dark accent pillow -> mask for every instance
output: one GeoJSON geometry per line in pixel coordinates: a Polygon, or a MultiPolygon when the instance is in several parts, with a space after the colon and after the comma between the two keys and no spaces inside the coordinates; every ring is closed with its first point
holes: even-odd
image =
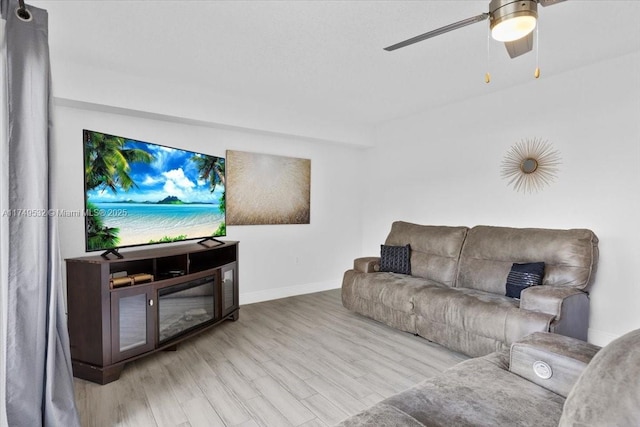
{"type": "Polygon", "coordinates": [[[541,285],[544,276],[545,264],[544,262],[536,262],[534,263],[514,263],[508,275],[506,283],[506,296],[513,298],[519,299],[522,290],[534,285],[541,285]]]}
{"type": "Polygon", "coordinates": [[[380,270],[382,272],[391,272],[410,275],[411,274],[410,261],[410,245],[408,244],[404,246],[397,246],[381,245],[380,270]]]}

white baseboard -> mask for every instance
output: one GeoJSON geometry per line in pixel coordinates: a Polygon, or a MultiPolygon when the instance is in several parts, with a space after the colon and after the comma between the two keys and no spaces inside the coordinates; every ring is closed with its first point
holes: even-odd
{"type": "Polygon", "coordinates": [[[615,339],[620,338],[617,335],[591,328],[588,328],[588,342],[600,346],[604,346],[608,344],[615,339]]]}
{"type": "Polygon", "coordinates": [[[240,305],[248,304],[300,295],[339,288],[341,285],[341,279],[306,284],[259,291],[240,293],[239,298],[240,305]]]}

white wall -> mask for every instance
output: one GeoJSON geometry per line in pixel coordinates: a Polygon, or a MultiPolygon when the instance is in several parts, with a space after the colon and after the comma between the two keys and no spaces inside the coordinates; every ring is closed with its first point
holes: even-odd
{"type": "Polygon", "coordinates": [[[235,94],[217,93],[213,97],[208,91],[177,75],[174,82],[154,79],[152,71],[145,79],[126,73],[126,70],[110,70],[85,64],[77,64],[60,57],[52,56],[53,95],[67,104],[91,103],[98,107],[109,106],[131,110],[144,114],[163,114],[185,121],[198,120],[224,127],[244,128],[265,133],[278,133],[326,142],[330,141],[357,146],[368,146],[371,140],[371,132],[368,126],[352,123],[347,120],[338,122],[322,119],[303,112],[294,105],[283,107],[265,104],[255,99],[235,94]]]}
{"type": "Polygon", "coordinates": [[[375,254],[394,220],[400,219],[425,224],[462,225],[471,226],[481,224],[523,227],[574,228],[583,227],[593,229],[600,239],[600,264],[591,296],[590,341],[601,345],[630,330],[640,327],[640,312],[637,308],[640,297],[640,222],[638,216],[640,204],[640,55],[637,53],[552,77],[545,76],[526,85],[493,94],[489,84],[486,95],[381,125],[376,135],[376,148],[369,150],[367,156],[367,192],[364,203],[363,254],[375,254]],[[537,194],[524,194],[513,191],[500,176],[501,162],[508,149],[519,140],[533,137],[546,138],[561,152],[562,162],[556,183],[537,194]]]}
{"type": "MultiPolygon", "coordinates": [[[[426,224],[467,225],[488,224],[493,225],[560,228],[589,227],[600,237],[600,264],[591,298],[590,341],[601,345],[640,325],[640,314],[636,314],[635,302],[640,297],[639,274],[634,265],[640,254],[637,243],[640,173],[640,124],[640,54],[636,53],[557,76],[547,76],[523,86],[495,93],[488,84],[486,95],[387,123],[377,128],[373,149],[357,148],[371,144],[367,130],[347,124],[315,123],[308,118],[291,116],[287,122],[285,112],[271,112],[258,108],[245,115],[243,110],[216,101],[214,110],[202,110],[202,100],[182,94],[180,103],[172,103],[173,88],[153,95],[152,85],[125,85],[127,92],[110,91],[118,85],[88,87],[89,80],[66,72],[61,65],[54,69],[54,93],[59,97],[54,119],[54,139],[57,146],[56,175],[64,188],[55,201],[60,209],[81,209],[83,204],[81,129],[87,128],[217,155],[233,149],[312,158],[312,217],[310,225],[228,227],[228,239],[241,240],[241,303],[250,302],[339,286],[341,276],[356,256],[376,253],[393,220],[402,219],[426,224]],[[539,193],[530,195],[514,192],[500,177],[500,164],[506,151],[518,140],[533,137],[547,138],[561,153],[563,163],[556,183],[539,193]]],[[[84,256],[83,220],[63,217],[60,221],[63,257],[84,256]]]]}
{"type": "MultiPolygon", "coordinates": [[[[55,197],[55,207],[59,209],[76,210],[83,209],[84,184],[82,150],[82,129],[89,129],[224,157],[227,149],[258,152],[311,159],[311,225],[228,226],[226,240],[240,240],[240,304],[339,287],[341,283],[341,276],[360,252],[362,238],[360,224],[362,197],[358,187],[362,149],[337,144],[323,143],[296,137],[277,136],[250,130],[243,131],[181,123],[170,119],[160,120],[149,119],[134,112],[119,114],[58,105],[54,110],[54,140],[56,156],[53,160],[54,176],[61,191],[55,197]]],[[[84,218],[59,218],[63,258],[84,256],[84,218]]]]}

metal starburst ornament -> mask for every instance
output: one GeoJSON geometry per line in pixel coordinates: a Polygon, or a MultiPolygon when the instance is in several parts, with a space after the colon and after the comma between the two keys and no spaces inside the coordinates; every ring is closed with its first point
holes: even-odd
{"type": "Polygon", "coordinates": [[[551,184],[555,180],[561,161],[559,152],[553,148],[549,142],[538,138],[532,139],[525,139],[515,144],[506,154],[502,162],[501,171],[502,178],[508,180],[508,185],[512,185],[514,190],[529,193],[541,191],[547,185],[551,184]]]}

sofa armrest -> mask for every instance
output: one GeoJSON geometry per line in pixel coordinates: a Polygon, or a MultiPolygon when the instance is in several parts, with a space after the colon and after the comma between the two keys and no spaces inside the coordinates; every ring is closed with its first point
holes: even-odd
{"type": "Polygon", "coordinates": [[[380,257],[361,257],[363,258],[358,258],[354,260],[354,270],[365,273],[379,272],[380,262],[380,257]]]}
{"type": "Polygon", "coordinates": [[[566,397],[582,372],[593,357],[601,348],[578,339],[551,333],[537,332],[511,344],[509,370],[514,373],[536,384],[562,396],[566,397]]]}
{"type": "Polygon", "coordinates": [[[587,337],[589,320],[589,303],[588,294],[581,290],[569,287],[551,286],[532,286],[522,291],[520,303],[520,308],[526,310],[547,313],[555,316],[549,331],[586,341],[587,337]]]}

